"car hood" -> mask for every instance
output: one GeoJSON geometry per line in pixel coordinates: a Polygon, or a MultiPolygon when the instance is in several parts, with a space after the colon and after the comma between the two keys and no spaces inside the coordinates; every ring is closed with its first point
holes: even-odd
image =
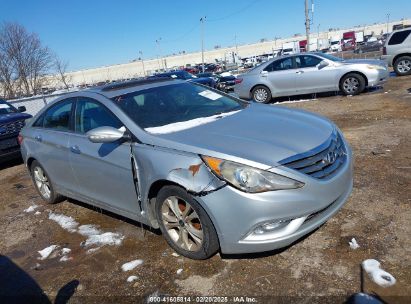
{"type": "Polygon", "coordinates": [[[211,81],[211,78],[205,77],[201,77],[197,78],[190,79],[188,80],[194,82],[199,83],[207,83],[211,81]]]}
{"type": "Polygon", "coordinates": [[[0,117],[0,124],[2,124],[20,120],[27,119],[31,118],[32,116],[28,114],[24,113],[16,112],[18,113],[1,114],[0,117]]]}
{"type": "Polygon", "coordinates": [[[158,144],[174,149],[238,161],[245,160],[271,167],[277,166],[279,161],[294,155],[308,151],[324,143],[331,135],[335,127],[331,122],[324,118],[301,110],[290,109],[278,106],[271,106],[252,103],[246,108],[234,114],[216,120],[212,122],[181,131],[166,134],[154,135],[159,139],[158,144]]]}
{"type": "Polygon", "coordinates": [[[385,66],[385,62],[381,60],[377,59],[352,59],[348,60],[345,60],[341,63],[344,64],[361,64],[378,65],[385,66]]]}

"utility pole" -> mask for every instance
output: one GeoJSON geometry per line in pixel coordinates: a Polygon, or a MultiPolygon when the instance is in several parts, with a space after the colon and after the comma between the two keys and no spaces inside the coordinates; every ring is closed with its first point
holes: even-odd
{"type": "MultiPolygon", "coordinates": [[[[161,66],[160,65],[160,61],[159,62],[159,68],[160,70],[162,66],[164,70],[164,67],[162,55],[160,43],[162,38],[160,36],[160,38],[156,40],[156,43],[158,47],[159,57],[161,58],[161,66]]],[[[159,60],[160,60],[160,59],[157,59],[159,60]]]]}
{"type": "Polygon", "coordinates": [[[309,5],[308,0],[305,0],[305,23],[306,33],[307,47],[307,51],[309,51],[310,45],[310,21],[311,23],[309,16],[309,5]]]}
{"type": "Polygon", "coordinates": [[[320,32],[319,29],[320,28],[320,24],[318,24],[317,29],[317,51],[319,51],[320,47],[319,42],[320,44],[319,38],[320,33],[319,35],[320,32]]]}
{"type": "Polygon", "coordinates": [[[238,64],[238,57],[239,59],[238,50],[237,40],[237,36],[236,33],[234,37],[235,41],[235,51],[236,49],[234,59],[236,64],[238,64]]]}
{"type": "Polygon", "coordinates": [[[202,56],[202,72],[203,74],[205,70],[204,63],[204,22],[206,18],[206,16],[200,18],[201,26],[201,40],[202,56]]]}
{"type": "Polygon", "coordinates": [[[389,27],[390,13],[388,13],[386,14],[387,20],[387,26],[386,24],[387,31],[385,32],[389,33],[389,27]]]}
{"type": "Polygon", "coordinates": [[[142,62],[143,74],[144,78],[146,75],[145,68],[144,64],[143,53],[142,51],[139,51],[141,62],[142,62]]]}

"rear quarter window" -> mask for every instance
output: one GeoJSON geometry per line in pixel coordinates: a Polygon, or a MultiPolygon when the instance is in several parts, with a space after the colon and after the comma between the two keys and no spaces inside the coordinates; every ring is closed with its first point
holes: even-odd
{"type": "Polygon", "coordinates": [[[411,30],[406,30],[404,31],[398,32],[393,34],[389,41],[388,45],[395,45],[403,43],[405,40],[410,35],[411,31],[411,30]]]}

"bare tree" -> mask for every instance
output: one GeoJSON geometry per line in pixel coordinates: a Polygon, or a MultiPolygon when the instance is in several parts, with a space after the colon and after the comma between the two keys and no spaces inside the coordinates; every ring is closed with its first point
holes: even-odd
{"type": "Polygon", "coordinates": [[[67,74],[68,62],[69,61],[64,61],[56,55],[54,55],[54,66],[57,73],[57,76],[60,81],[61,81],[66,89],[69,89],[69,84],[71,81],[71,77],[67,74]]]}
{"type": "Polygon", "coordinates": [[[52,64],[52,59],[50,50],[42,45],[38,36],[34,33],[30,33],[22,26],[16,23],[5,23],[0,28],[0,80],[2,84],[6,97],[13,97],[21,91],[24,95],[38,94],[45,83],[45,74],[49,71],[52,64]]]}

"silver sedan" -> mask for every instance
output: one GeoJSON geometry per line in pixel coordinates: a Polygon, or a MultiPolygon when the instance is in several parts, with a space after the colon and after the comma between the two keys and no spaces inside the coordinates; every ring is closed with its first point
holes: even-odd
{"type": "Polygon", "coordinates": [[[333,91],[340,91],[346,95],[353,95],[360,94],[367,87],[379,86],[386,82],[389,76],[389,72],[386,63],[380,60],[364,60],[358,59],[346,60],[326,54],[320,53],[306,53],[282,57],[274,59],[262,64],[245,74],[241,75],[238,79],[234,89],[235,93],[241,98],[246,99],[253,99],[258,102],[266,103],[271,101],[272,97],[288,96],[333,91]]]}

